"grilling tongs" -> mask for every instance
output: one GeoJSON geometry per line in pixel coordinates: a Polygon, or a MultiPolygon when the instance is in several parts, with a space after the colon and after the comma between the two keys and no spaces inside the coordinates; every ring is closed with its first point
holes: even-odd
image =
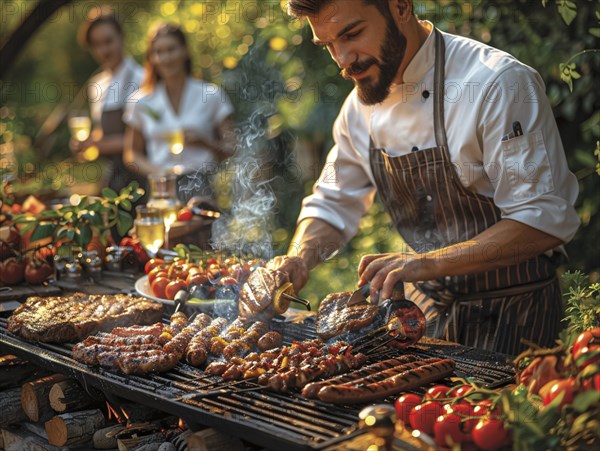
{"type": "Polygon", "coordinates": [[[281,314],[287,311],[291,302],[295,302],[304,305],[309,312],[311,309],[310,302],[307,300],[296,296],[291,282],[287,282],[277,289],[273,298],[273,303],[275,310],[276,314],[281,314]]]}

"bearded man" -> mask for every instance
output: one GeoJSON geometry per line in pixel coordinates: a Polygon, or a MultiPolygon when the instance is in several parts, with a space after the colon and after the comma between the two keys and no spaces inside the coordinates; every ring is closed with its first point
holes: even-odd
{"type": "Polygon", "coordinates": [[[562,245],[572,239],[580,222],[573,206],[578,194],[578,182],[568,168],[559,133],[539,74],[507,53],[467,38],[441,32],[431,22],[419,20],[413,13],[413,2],[404,0],[289,0],[289,13],[309,21],[315,44],[324,46],[341,69],[341,75],[356,84],[343,106],[333,128],[335,143],[328,156],[326,170],[315,185],[313,194],[305,199],[289,254],[273,262],[289,274],[297,291],[306,283],[309,270],[355,235],[361,217],[371,205],[376,191],[407,246],[400,252],[363,256],[358,268],[359,286],[370,283],[371,298],[389,299],[398,283],[403,283],[405,296],[419,305],[428,320],[427,335],[485,349],[514,354],[520,351],[522,337],[542,345],[551,345],[558,334],[563,303],[554,269],[564,254],[562,245]]]}

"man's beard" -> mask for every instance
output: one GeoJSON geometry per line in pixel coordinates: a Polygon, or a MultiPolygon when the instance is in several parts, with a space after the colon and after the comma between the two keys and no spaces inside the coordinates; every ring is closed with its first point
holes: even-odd
{"type": "Polygon", "coordinates": [[[373,105],[384,101],[388,96],[390,91],[390,87],[396,75],[405,53],[406,49],[406,38],[398,29],[395,23],[388,21],[387,26],[385,39],[380,49],[381,63],[374,58],[370,58],[366,60],[353,63],[349,68],[341,70],[341,74],[345,79],[352,80],[351,76],[368,70],[371,66],[376,65],[379,69],[379,79],[375,81],[370,77],[355,81],[358,95],[362,102],[367,105],[373,105]]]}

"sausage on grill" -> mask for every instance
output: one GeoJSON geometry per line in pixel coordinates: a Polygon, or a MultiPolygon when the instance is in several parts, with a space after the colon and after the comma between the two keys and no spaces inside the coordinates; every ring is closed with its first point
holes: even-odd
{"type": "Polygon", "coordinates": [[[265,351],[282,346],[283,342],[283,338],[281,334],[275,331],[271,331],[264,334],[258,341],[258,347],[260,351],[265,351]]]}
{"type": "Polygon", "coordinates": [[[371,384],[356,386],[349,384],[327,386],[321,389],[318,393],[318,397],[323,401],[339,404],[346,404],[371,402],[404,391],[409,390],[418,386],[444,378],[448,376],[453,372],[455,365],[454,361],[450,359],[444,359],[436,362],[419,366],[371,384]]]}

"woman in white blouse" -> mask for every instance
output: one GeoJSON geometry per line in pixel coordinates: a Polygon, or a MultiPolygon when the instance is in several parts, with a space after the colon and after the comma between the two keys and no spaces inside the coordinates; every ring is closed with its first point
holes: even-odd
{"type": "MultiPolygon", "coordinates": [[[[191,61],[184,34],[179,27],[171,24],[162,24],[151,35],[146,57],[146,75],[139,100],[128,105],[124,118],[128,125],[124,158],[126,163],[141,175],[170,171],[175,173],[202,174],[214,173],[215,166],[230,154],[233,147],[227,139],[233,137],[231,117],[233,108],[227,95],[215,85],[193,78],[191,74],[191,61]]],[[[209,190],[198,194],[209,194],[209,190]]]]}

